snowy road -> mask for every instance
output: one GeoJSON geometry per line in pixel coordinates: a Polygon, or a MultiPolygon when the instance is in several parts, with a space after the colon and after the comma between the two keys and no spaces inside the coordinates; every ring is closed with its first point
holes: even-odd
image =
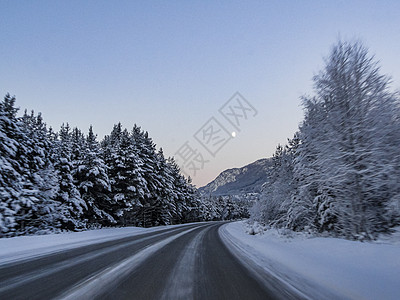
{"type": "Polygon", "coordinates": [[[245,267],[228,249],[221,239],[218,230],[223,223],[203,223],[165,229],[84,246],[35,257],[25,261],[6,262],[0,265],[0,299],[200,299],[263,299],[290,298],[284,287],[272,279],[269,283],[255,278],[249,266],[245,267]]]}

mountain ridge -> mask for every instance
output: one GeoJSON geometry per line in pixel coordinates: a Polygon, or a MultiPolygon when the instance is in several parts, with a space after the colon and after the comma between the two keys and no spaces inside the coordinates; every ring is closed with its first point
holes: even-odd
{"type": "Polygon", "coordinates": [[[233,168],[222,171],[215,179],[206,185],[199,188],[199,192],[203,195],[219,196],[236,195],[251,193],[260,193],[262,185],[267,181],[268,170],[272,163],[271,158],[263,158],[239,168],[233,168]]]}

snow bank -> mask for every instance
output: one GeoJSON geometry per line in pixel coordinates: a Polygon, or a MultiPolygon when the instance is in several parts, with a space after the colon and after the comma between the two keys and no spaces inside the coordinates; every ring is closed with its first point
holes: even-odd
{"type": "Polygon", "coordinates": [[[246,224],[242,222],[228,223],[222,230],[221,235],[235,244],[249,258],[264,269],[281,277],[296,288],[312,298],[316,298],[313,288],[318,287],[333,294],[327,297],[328,299],[337,294],[339,298],[358,299],[399,299],[400,295],[400,230],[390,238],[386,237],[376,242],[363,243],[333,238],[312,237],[300,234],[294,234],[290,237],[284,236],[275,230],[269,230],[262,234],[250,235],[246,233],[246,224]],[[304,282],[302,287],[299,278],[304,282]]]}

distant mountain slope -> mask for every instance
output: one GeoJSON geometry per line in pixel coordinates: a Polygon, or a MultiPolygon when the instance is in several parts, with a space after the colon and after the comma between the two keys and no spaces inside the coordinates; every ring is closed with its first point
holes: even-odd
{"type": "Polygon", "coordinates": [[[261,159],[254,162],[241,168],[236,168],[228,169],[220,173],[214,180],[203,187],[199,188],[200,193],[204,195],[222,196],[225,195],[236,195],[250,193],[256,193],[260,192],[262,184],[267,181],[267,171],[271,164],[271,159],[265,158],[266,159],[261,159]]]}

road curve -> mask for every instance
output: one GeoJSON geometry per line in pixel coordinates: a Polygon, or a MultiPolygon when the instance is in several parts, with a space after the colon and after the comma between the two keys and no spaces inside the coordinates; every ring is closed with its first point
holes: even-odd
{"type": "Polygon", "coordinates": [[[210,222],[177,227],[100,243],[64,251],[29,260],[0,265],[0,299],[147,299],[274,299],[287,298],[285,288],[271,278],[272,286],[265,283],[265,273],[262,281],[250,266],[242,263],[226,246],[221,239],[218,231],[224,222],[210,222]]]}

